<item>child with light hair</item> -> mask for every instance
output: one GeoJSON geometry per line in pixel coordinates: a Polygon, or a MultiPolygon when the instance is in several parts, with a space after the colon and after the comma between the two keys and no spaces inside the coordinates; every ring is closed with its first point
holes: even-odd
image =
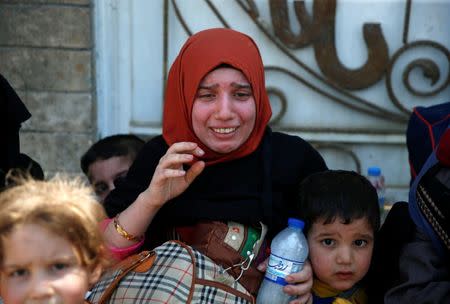
{"type": "Polygon", "coordinates": [[[98,223],[105,218],[103,207],[98,203],[91,189],[80,181],[58,176],[48,181],[26,179],[19,181],[18,185],[7,189],[0,193],[0,294],[5,304],[14,303],[49,303],[82,304],[88,290],[99,278],[103,269],[107,263],[107,252],[98,223]]]}

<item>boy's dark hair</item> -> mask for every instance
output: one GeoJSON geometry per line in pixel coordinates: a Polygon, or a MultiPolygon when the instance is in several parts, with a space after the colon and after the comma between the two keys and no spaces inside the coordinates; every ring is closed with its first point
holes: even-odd
{"type": "Polygon", "coordinates": [[[108,159],[112,157],[119,156],[130,156],[134,160],[138,153],[145,143],[145,141],[138,137],[134,135],[128,134],[119,134],[106,137],[98,141],[91,146],[84,154],[81,158],[80,164],[83,172],[87,175],[89,166],[93,163],[98,160],[103,160],[108,159]]]}
{"type": "Polygon", "coordinates": [[[380,213],[376,189],[372,185],[365,177],[353,171],[337,170],[328,170],[313,174],[308,177],[301,183],[299,193],[299,210],[305,223],[305,231],[307,232],[318,219],[323,219],[325,224],[331,223],[338,217],[342,219],[344,224],[348,224],[357,219],[365,217],[368,221],[374,232],[378,231],[380,224],[380,213]]]}

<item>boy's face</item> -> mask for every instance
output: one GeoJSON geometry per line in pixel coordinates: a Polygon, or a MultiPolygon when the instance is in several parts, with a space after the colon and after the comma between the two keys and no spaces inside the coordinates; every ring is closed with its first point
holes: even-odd
{"type": "Polygon", "coordinates": [[[115,188],[114,184],[114,180],[120,177],[125,177],[133,161],[130,156],[116,156],[103,160],[98,160],[94,162],[89,166],[88,171],[88,178],[99,200],[102,204],[109,193],[115,188]]]}
{"type": "Polygon", "coordinates": [[[337,290],[342,291],[348,290],[364,277],[369,268],[373,249],[374,237],[374,233],[366,218],[354,220],[349,224],[343,224],[340,218],[336,218],[333,223],[327,224],[323,224],[323,219],[320,219],[314,223],[309,231],[307,236],[310,254],[309,255],[315,277],[322,282],[337,290]]]}
{"type": "Polygon", "coordinates": [[[78,255],[71,243],[59,236],[38,225],[32,224],[17,227],[9,236],[3,238],[4,260],[0,274],[0,293],[5,303],[12,304],[37,303],[66,304],[80,304],[84,302],[84,298],[88,288],[99,278],[99,271],[91,273],[82,266],[78,255]]]}

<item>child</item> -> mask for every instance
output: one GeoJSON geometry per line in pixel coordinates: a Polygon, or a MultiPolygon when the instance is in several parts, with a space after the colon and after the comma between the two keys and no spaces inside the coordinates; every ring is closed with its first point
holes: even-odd
{"type": "Polygon", "coordinates": [[[356,303],[360,304],[367,303],[367,297],[360,283],[366,274],[370,265],[374,243],[374,236],[380,225],[380,217],[376,191],[366,178],[352,171],[330,170],[311,175],[301,183],[299,197],[299,207],[305,223],[305,233],[307,237],[310,252],[309,256],[314,275],[313,288],[313,303],[356,303]]]}
{"type": "Polygon", "coordinates": [[[5,304],[26,303],[54,303],[77,304],[83,303],[86,292],[100,277],[103,266],[106,266],[106,251],[98,224],[105,216],[103,208],[96,200],[89,187],[83,186],[82,182],[77,180],[71,181],[56,177],[49,181],[23,180],[16,186],[7,189],[0,193],[0,294],[5,304]]]}
{"type": "Polygon", "coordinates": [[[114,181],[118,178],[124,177],[127,173],[129,168],[135,159],[139,151],[145,142],[137,136],[129,134],[119,134],[106,137],[93,144],[81,158],[81,169],[88,178],[90,183],[98,197],[99,201],[103,204],[105,199],[109,193],[115,188],[114,181]]]}

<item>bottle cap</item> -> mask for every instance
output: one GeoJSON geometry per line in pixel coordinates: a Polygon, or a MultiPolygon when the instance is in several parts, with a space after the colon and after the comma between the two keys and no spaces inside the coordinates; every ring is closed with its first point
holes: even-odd
{"type": "Polygon", "coordinates": [[[295,218],[289,218],[288,221],[288,226],[302,229],[304,228],[304,222],[302,220],[295,218]]]}
{"type": "Polygon", "coordinates": [[[379,176],[381,173],[381,169],[379,167],[373,166],[374,167],[369,167],[368,170],[368,175],[373,176],[379,176]]]}

